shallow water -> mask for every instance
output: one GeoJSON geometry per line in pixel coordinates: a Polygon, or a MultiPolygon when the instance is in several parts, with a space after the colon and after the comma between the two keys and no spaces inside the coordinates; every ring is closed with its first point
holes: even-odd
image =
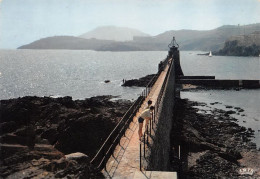
{"type": "MultiPolygon", "coordinates": [[[[260,57],[237,57],[215,56],[212,57],[196,55],[204,52],[181,52],[181,57],[180,55],[182,69],[185,75],[211,75],[216,77],[216,79],[241,79],[260,80],[260,57]]],[[[231,116],[237,118],[239,125],[252,128],[255,132],[255,138],[251,139],[257,144],[258,149],[260,145],[260,89],[255,89],[253,90],[242,90],[238,91],[234,90],[204,90],[185,92],[181,92],[181,97],[191,99],[189,100],[207,103],[207,105],[213,108],[221,109],[226,110],[232,110],[237,111],[233,108],[226,108],[226,105],[230,105],[234,107],[239,107],[245,110],[238,115],[233,113],[231,116]],[[220,104],[209,105],[215,102],[219,102],[220,104]],[[246,116],[241,116],[244,114],[246,116]]],[[[210,108],[205,111],[210,114],[210,108]]]]}
{"type": "Polygon", "coordinates": [[[236,107],[243,109],[245,111],[230,115],[238,120],[239,125],[244,126],[247,128],[252,128],[255,132],[255,137],[251,140],[256,143],[258,148],[260,147],[260,120],[259,116],[260,112],[259,104],[260,100],[260,89],[256,89],[252,90],[242,90],[238,91],[234,90],[203,90],[188,92],[189,91],[181,92],[181,98],[186,98],[192,101],[205,102],[209,107],[199,107],[204,110],[208,113],[214,108],[218,109],[222,109],[226,111],[232,110],[237,112],[236,107]],[[232,106],[232,108],[226,108],[226,106],[232,106]],[[217,102],[217,104],[209,104],[217,102]]]}

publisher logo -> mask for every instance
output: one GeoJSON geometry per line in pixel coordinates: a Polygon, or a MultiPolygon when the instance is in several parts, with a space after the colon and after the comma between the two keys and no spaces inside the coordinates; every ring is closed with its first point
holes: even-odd
{"type": "Polygon", "coordinates": [[[242,175],[253,175],[254,171],[252,168],[242,168],[240,169],[239,170],[239,174],[242,175]]]}

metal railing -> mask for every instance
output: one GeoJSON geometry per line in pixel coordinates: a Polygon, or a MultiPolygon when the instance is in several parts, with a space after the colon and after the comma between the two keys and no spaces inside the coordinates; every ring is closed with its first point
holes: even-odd
{"type": "MultiPolygon", "coordinates": [[[[107,138],[91,161],[91,163],[96,169],[98,171],[102,170],[104,168],[106,171],[106,164],[108,160],[113,153],[115,148],[120,142],[121,137],[124,135],[132,120],[138,111],[142,104],[145,99],[149,94],[153,85],[154,85],[158,78],[161,72],[162,71],[157,71],[159,72],[155,75],[153,77],[142,92],[141,94],[138,98],[128,110],[124,115],[119,122],[112,131],[107,138]]],[[[165,63],[167,59],[165,59],[163,63],[165,63]]]]}
{"type": "Polygon", "coordinates": [[[124,115],[120,121],[109,135],[97,153],[91,161],[91,164],[93,164],[97,170],[100,170],[104,168],[106,169],[106,163],[107,161],[113,153],[113,152],[115,148],[119,143],[122,136],[125,135],[125,132],[129,125],[131,121],[142,104],[144,100],[144,98],[143,96],[139,96],[139,97],[134,103],[128,110],[124,115]]]}
{"type": "Polygon", "coordinates": [[[173,63],[173,60],[171,60],[165,59],[165,60],[163,63],[165,64],[164,68],[167,66],[165,65],[169,63],[169,67],[165,77],[161,88],[157,99],[154,105],[154,110],[152,114],[152,117],[150,121],[148,126],[147,127],[143,137],[144,138],[143,143],[143,150],[142,147],[142,143],[140,143],[140,149],[139,153],[140,157],[140,172],[142,169],[142,149],[143,151],[143,159],[146,159],[146,146],[150,145],[149,144],[149,136],[151,137],[152,132],[152,128],[153,130],[156,123],[156,120],[155,120],[159,110],[160,104],[162,99],[163,93],[165,90],[166,84],[168,80],[170,72],[171,72],[173,63]]]}

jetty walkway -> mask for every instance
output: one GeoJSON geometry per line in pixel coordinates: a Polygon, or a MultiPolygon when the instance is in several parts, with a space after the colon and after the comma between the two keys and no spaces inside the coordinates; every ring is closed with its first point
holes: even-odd
{"type": "MultiPolygon", "coordinates": [[[[142,110],[147,107],[148,100],[151,100],[153,102],[152,106],[157,100],[160,92],[163,85],[164,80],[166,77],[167,72],[169,68],[168,62],[163,71],[159,75],[157,80],[151,89],[149,95],[146,97],[133,120],[130,124],[129,128],[126,132],[125,136],[121,138],[120,145],[117,146],[114,151],[114,155],[110,157],[107,163],[106,167],[106,171],[103,169],[103,174],[108,178],[148,178],[173,178],[173,179],[177,176],[175,172],[165,172],[145,171],[144,169],[140,170],[140,144],[138,133],[138,118],[142,110]]],[[[145,143],[141,143],[142,147],[145,143]]],[[[143,126],[143,133],[145,132],[143,126]]],[[[157,120],[156,116],[154,120],[157,120]]],[[[145,163],[141,161],[145,165],[145,163]]]]}
{"type": "Polygon", "coordinates": [[[179,49],[174,44],[175,40],[174,37],[172,43],[168,45],[170,49],[168,55],[158,66],[158,72],[151,80],[138,98],[123,116],[117,125],[109,135],[97,153],[90,162],[97,170],[102,172],[106,178],[127,178],[131,179],[138,178],[177,178],[177,173],[168,171],[169,167],[170,143],[170,137],[173,115],[173,111],[175,100],[175,91],[176,87],[175,82],[175,75],[183,75],[180,65],[179,58],[179,49]],[[150,99],[155,108],[152,113],[152,117],[145,132],[145,121],[143,128],[143,142],[139,142],[138,129],[139,127],[138,118],[141,112],[147,107],[147,103],[150,99]]]}

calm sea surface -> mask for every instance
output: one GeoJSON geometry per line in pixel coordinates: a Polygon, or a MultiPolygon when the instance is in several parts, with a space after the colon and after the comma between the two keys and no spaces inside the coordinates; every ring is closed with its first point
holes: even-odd
{"type": "Polygon", "coordinates": [[[42,96],[48,96],[52,95],[57,96],[71,96],[75,99],[81,99],[98,95],[119,95],[123,98],[136,99],[138,95],[142,90],[141,88],[129,88],[121,87],[122,81],[124,79],[130,79],[142,77],[148,74],[155,73],[157,72],[157,64],[168,54],[165,52],[103,52],[72,50],[10,50],[12,51],[0,50],[0,98],[2,99],[15,98],[21,96],[33,95],[42,96]],[[105,80],[110,80],[110,83],[104,83],[105,80]]]}
{"type": "MultiPolygon", "coordinates": [[[[0,99],[5,99],[14,98],[31,95],[42,96],[71,96],[75,99],[82,99],[93,96],[100,95],[118,95],[122,98],[129,99],[136,99],[141,92],[143,88],[133,87],[121,87],[122,79],[128,79],[139,78],[157,72],[157,64],[167,56],[167,51],[145,52],[101,52],[78,50],[0,50],[0,99]],[[104,83],[105,80],[110,80],[110,83],[104,83]]],[[[260,57],[216,57],[198,56],[198,52],[186,52],[181,52],[181,65],[185,75],[214,75],[218,79],[260,79],[260,57]]],[[[238,91],[230,90],[215,90],[191,92],[181,92],[182,98],[188,98],[192,100],[209,103],[214,102],[218,102],[223,103],[210,107],[228,110],[224,105],[230,105],[243,108],[245,116],[238,115],[234,115],[242,126],[250,127],[255,130],[255,137],[254,141],[260,146],[260,118],[260,89],[255,90],[242,90],[238,91]]]]}

